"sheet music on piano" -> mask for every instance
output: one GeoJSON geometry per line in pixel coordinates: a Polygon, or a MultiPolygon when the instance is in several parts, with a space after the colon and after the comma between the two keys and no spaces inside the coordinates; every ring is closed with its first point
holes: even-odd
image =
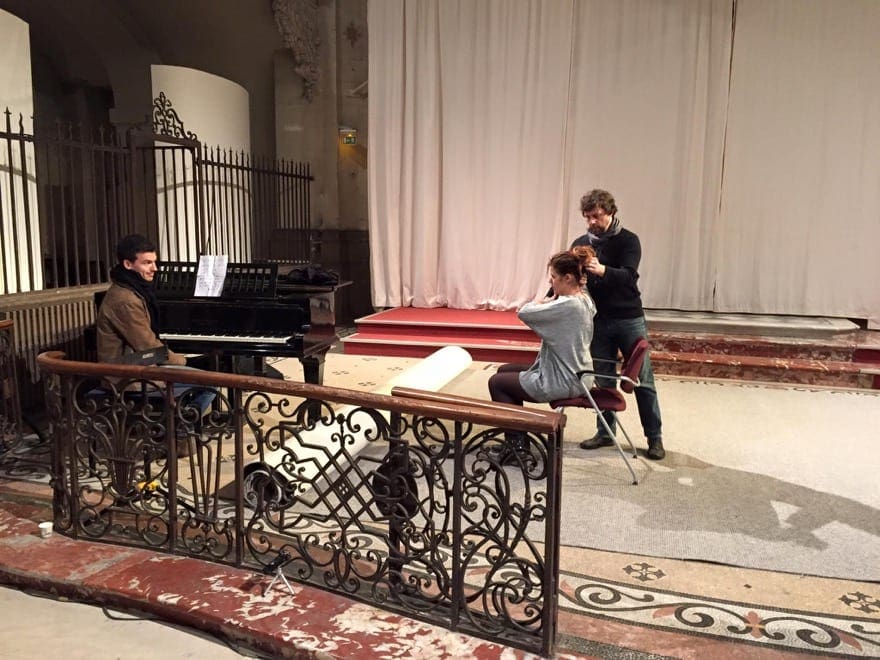
{"type": "Polygon", "coordinates": [[[222,293],[226,276],[228,263],[228,255],[202,255],[199,259],[198,268],[196,276],[195,296],[214,297],[220,297],[222,293]]]}

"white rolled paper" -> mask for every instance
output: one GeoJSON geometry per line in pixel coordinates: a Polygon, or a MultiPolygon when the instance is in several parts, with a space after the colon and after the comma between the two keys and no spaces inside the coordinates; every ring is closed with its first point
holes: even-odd
{"type": "Polygon", "coordinates": [[[456,346],[447,346],[433,353],[420,362],[412,366],[372,392],[379,394],[389,394],[394,387],[400,387],[415,388],[430,391],[438,391],[450,382],[470,365],[472,361],[470,354],[463,348],[456,346]]]}

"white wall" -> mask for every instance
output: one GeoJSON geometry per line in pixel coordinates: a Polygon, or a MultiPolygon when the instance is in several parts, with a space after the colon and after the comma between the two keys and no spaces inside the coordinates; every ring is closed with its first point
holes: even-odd
{"type": "MultiPolygon", "coordinates": [[[[182,122],[185,131],[194,133],[203,145],[238,152],[250,153],[250,121],[248,92],[238,84],[215,75],[189,68],[165,65],[151,65],[153,99],[163,93],[182,122]]],[[[162,258],[173,260],[183,258],[169,248],[169,232],[178,232],[177,240],[170,243],[187,245],[190,254],[202,253],[217,254],[210,242],[196,246],[192,228],[163,217],[165,208],[175,209],[174,201],[166,204],[163,195],[177,195],[177,208],[187,207],[188,217],[194,217],[192,187],[184,194],[181,186],[163,183],[174,179],[175,173],[166,171],[164,175],[159,173],[159,247],[162,258]]],[[[224,180],[209,181],[208,199],[203,220],[208,241],[219,234],[236,233],[236,254],[228,255],[231,261],[249,261],[251,253],[251,220],[248,208],[241,210],[245,217],[221,217],[216,205],[209,202],[213,197],[222,198],[227,187],[240,184],[224,180]]],[[[192,171],[177,171],[177,180],[192,180],[192,171]]]]}
{"type": "MultiPolygon", "coordinates": [[[[7,289],[10,294],[43,288],[39,224],[32,223],[31,233],[33,240],[30,254],[23,243],[26,232],[23,199],[26,185],[20,178],[22,164],[18,142],[13,144],[11,163],[5,142],[0,150],[0,210],[3,251],[0,255],[0,293],[7,289]],[[19,174],[11,188],[9,173],[10,169],[19,174]],[[19,245],[13,245],[17,236],[19,245]]],[[[32,135],[33,95],[28,23],[0,9],[0,97],[4,105],[0,111],[11,110],[12,133],[19,133],[21,117],[24,132],[32,135]]],[[[32,144],[28,143],[25,150],[25,163],[28,174],[27,193],[32,218],[38,217],[34,154],[32,144]]],[[[0,130],[6,131],[6,116],[2,114],[0,130]]]]}
{"type": "Polygon", "coordinates": [[[184,67],[165,65],[151,65],[153,99],[163,91],[183,121],[187,130],[195,132],[202,144],[250,152],[250,120],[248,92],[241,86],[229,80],[206,72],[184,67]]]}

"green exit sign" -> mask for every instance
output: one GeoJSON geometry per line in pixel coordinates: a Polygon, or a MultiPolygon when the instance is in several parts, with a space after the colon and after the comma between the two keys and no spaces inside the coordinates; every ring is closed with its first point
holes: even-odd
{"type": "Polygon", "coordinates": [[[350,145],[357,145],[357,137],[355,133],[347,133],[343,135],[343,144],[350,145]]]}

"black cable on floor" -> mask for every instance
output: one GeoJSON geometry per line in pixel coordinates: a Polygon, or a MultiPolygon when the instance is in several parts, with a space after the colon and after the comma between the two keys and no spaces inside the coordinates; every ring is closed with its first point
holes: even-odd
{"type": "MultiPolygon", "coordinates": [[[[101,606],[102,611],[108,619],[116,621],[151,621],[185,633],[194,635],[220,643],[224,644],[231,650],[244,657],[253,658],[257,660],[272,660],[271,656],[265,656],[248,647],[240,645],[224,637],[212,634],[200,629],[172,622],[166,619],[152,615],[141,615],[119,616],[115,614],[106,606],[101,606]]],[[[128,611],[115,610],[119,613],[128,614],[128,611]]]]}
{"type": "MultiPolygon", "coordinates": [[[[188,634],[192,634],[224,644],[231,650],[244,657],[260,660],[273,660],[273,656],[262,655],[258,651],[236,643],[224,637],[218,636],[196,628],[174,623],[157,616],[141,614],[130,614],[126,611],[120,610],[111,611],[108,606],[100,606],[102,613],[109,619],[115,621],[145,621],[158,623],[188,634]],[[119,616],[120,613],[128,616],[119,616]]],[[[16,587],[12,585],[1,585],[10,588],[15,589],[26,595],[55,601],[61,603],[76,603],[93,606],[97,605],[84,601],[74,600],[45,592],[24,588],[16,587]]]]}

